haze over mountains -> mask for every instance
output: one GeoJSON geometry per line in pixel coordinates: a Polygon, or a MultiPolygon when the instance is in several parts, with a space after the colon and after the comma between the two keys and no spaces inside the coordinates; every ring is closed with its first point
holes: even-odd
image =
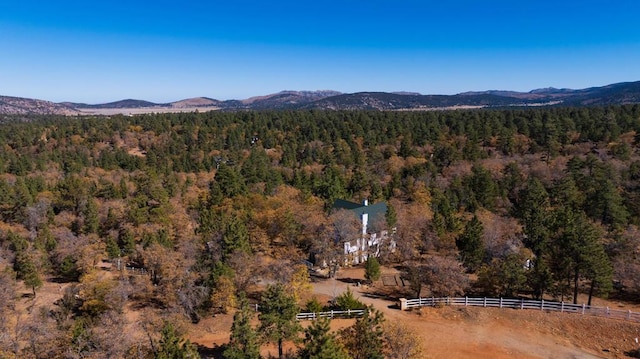
{"type": "Polygon", "coordinates": [[[429,110],[440,109],[551,106],[589,106],[640,103],[640,81],[611,84],[606,86],[574,90],[550,88],[538,89],[526,92],[495,90],[476,92],[466,92],[454,95],[425,95],[409,92],[363,92],[348,94],[332,91],[283,91],[278,93],[241,100],[228,100],[222,101],[205,97],[186,99],[168,103],[154,103],[149,101],[128,99],[104,104],[89,104],[69,102],[56,103],[34,99],[0,96],[0,114],[9,115],[45,114],[72,115],[95,114],[107,115],[120,113],[127,114],[158,112],[178,112],[222,110],[309,109],[346,110],[429,110]]]}

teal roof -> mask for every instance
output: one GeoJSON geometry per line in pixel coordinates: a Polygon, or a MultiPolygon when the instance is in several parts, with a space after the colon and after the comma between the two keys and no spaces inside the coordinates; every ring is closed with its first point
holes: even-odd
{"type": "Polygon", "coordinates": [[[370,224],[379,221],[385,221],[385,215],[387,210],[387,206],[385,202],[381,202],[365,206],[365,205],[340,199],[338,199],[334,202],[333,209],[344,209],[348,210],[352,212],[360,219],[364,213],[368,214],[368,221],[370,224]]]}
{"type": "Polygon", "coordinates": [[[344,200],[340,199],[336,199],[333,205],[333,208],[338,209],[346,209],[350,210],[355,209],[361,207],[363,207],[363,204],[344,200]]]}

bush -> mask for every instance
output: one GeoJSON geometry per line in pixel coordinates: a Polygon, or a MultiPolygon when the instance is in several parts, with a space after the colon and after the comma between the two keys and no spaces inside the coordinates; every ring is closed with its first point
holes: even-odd
{"type": "Polygon", "coordinates": [[[324,307],[318,300],[315,296],[313,298],[306,302],[305,308],[305,312],[312,313],[316,313],[323,312],[325,308],[324,307]]]}
{"type": "Polygon", "coordinates": [[[354,297],[353,292],[347,287],[347,291],[335,298],[335,305],[338,310],[346,310],[363,309],[367,306],[354,297]]]}
{"type": "Polygon", "coordinates": [[[375,281],[380,279],[380,277],[381,271],[379,262],[376,257],[370,256],[369,256],[365,264],[365,278],[369,281],[375,281]]]}

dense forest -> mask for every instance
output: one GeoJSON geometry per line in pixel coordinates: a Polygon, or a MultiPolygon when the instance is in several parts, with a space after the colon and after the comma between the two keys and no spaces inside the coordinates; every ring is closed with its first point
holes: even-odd
{"type": "MultiPolygon", "coordinates": [[[[23,332],[0,336],[0,354],[13,353],[18,357],[92,357],[111,349],[113,357],[158,357],[163,344],[189,345],[175,338],[178,318],[197,322],[201,317],[246,307],[246,296],[258,278],[269,278],[278,285],[268,289],[289,293],[298,301],[309,279],[303,261],[329,257],[333,263],[343,263],[341,241],[358,235],[358,229],[343,213],[330,210],[335,199],[387,201],[386,223],[376,224],[394,229],[395,251],[380,252],[380,263],[400,266],[411,284],[412,296],[482,295],[499,296],[526,296],[576,301],[578,293],[640,300],[640,105],[603,107],[438,111],[315,111],[218,112],[99,117],[41,117],[8,119],[0,128],[0,333],[13,333],[20,320],[23,332]],[[70,284],[56,305],[13,319],[21,285],[35,298],[45,281],[70,284]],[[126,308],[156,313],[139,330],[143,337],[106,335],[103,329],[127,327],[126,308]],[[123,275],[125,267],[144,275],[123,275]],[[109,277],[98,268],[110,265],[109,277]]],[[[268,293],[252,299],[269,303],[268,293]]],[[[246,310],[240,309],[237,325],[241,325],[246,310]]]]}

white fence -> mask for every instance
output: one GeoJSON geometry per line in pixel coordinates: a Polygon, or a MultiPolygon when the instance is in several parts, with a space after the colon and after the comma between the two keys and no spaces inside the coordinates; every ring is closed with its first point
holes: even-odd
{"type": "Polygon", "coordinates": [[[332,311],[313,313],[299,313],[295,316],[297,320],[314,320],[318,318],[328,318],[332,319],[337,318],[349,318],[360,317],[364,315],[364,310],[348,310],[346,311],[332,311]]]}
{"type": "MultiPolygon", "coordinates": [[[[320,318],[327,318],[331,319],[338,318],[355,318],[363,316],[365,311],[364,309],[353,309],[355,310],[337,311],[334,310],[322,312],[313,312],[299,313],[295,316],[297,320],[314,320],[320,318]]],[[[256,312],[259,311],[259,306],[257,303],[252,305],[256,312]]]]}
{"type": "Polygon", "coordinates": [[[433,298],[401,299],[400,302],[401,309],[406,309],[427,306],[439,306],[443,305],[462,306],[489,307],[501,308],[524,309],[546,311],[553,311],[597,316],[602,317],[640,322],[640,313],[636,312],[611,309],[608,307],[601,307],[578,304],[540,300],[513,299],[495,298],[473,298],[469,297],[451,298],[433,298]]]}

